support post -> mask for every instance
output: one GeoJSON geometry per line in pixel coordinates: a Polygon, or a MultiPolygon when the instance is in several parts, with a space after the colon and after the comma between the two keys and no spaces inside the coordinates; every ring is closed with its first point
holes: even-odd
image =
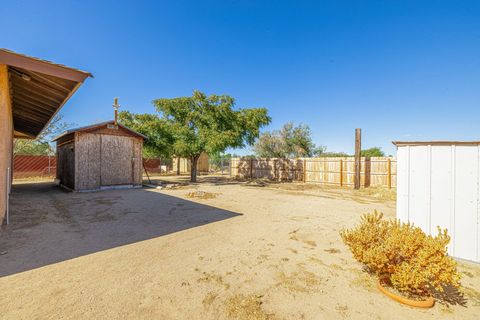
{"type": "Polygon", "coordinates": [[[306,163],[307,159],[305,158],[303,158],[303,183],[306,183],[306,169],[307,167],[306,163]]]}
{"type": "Polygon", "coordinates": [[[355,132],[355,174],[354,185],[354,189],[360,189],[360,184],[361,176],[360,172],[361,168],[361,129],[356,127],[355,132]]]}
{"type": "Polygon", "coordinates": [[[388,188],[391,189],[391,160],[392,159],[388,158],[387,163],[388,173],[387,180],[388,188]]]}
{"type": "Polygon", "coordinates": [[[250,161],[250,179],[253,179],[253,160],[255,159],[251,158],[250,161]]]}
{"type": "Polygon", "coordinates": [[[340,159],[340,173],[339,171],[340,177],[340,185],[342,188],[343,184],[343,159],[340,159]]]}

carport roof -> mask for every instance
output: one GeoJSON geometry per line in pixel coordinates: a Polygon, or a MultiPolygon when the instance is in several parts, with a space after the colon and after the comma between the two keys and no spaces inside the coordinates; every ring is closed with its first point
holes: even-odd
{"type": "Polygon", "coordinates": [[[14,130],[14,136],[18,138],[36,138],[56,114],[81,85],[87,77],[93,77],[90,73],[51,62],[17,53],[7,49],[0,48],[0,64],[4,64],[8,66],[9,79],[10,83],[10,93],[12,105],[14,130]]]}

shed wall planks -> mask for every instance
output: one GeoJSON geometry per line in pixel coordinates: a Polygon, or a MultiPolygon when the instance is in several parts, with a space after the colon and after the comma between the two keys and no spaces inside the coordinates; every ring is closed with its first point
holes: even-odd
{"type": "Polygon", "coordinates": [[[109,123],[103,123],[96,126],[81,128],[57,139],[57,147],[60,151],[57,164],[57,176],[63,185],[78,191],[98,190],[102,187],[125,185],[141,186],[143,169],[142,160],[143,136],[120,126],[114,126],[109,123]],[[68,163],[67,154],[61,150],[74,149],[74,158],[73,165],[68,163]]]}
{"type": "Polygon", "coordinates": [[[403,221],[409,221],[422,228],[425,232],[433,235],[437,235],[437,226],[448,229],[451,239],[448,250],[451,255],[460,258],[480,262],[480,251],[479,208],[480,196],[479,183],[480,175],[479,164],[480,151],[478,145],[453,145],[406,145],[398,146],[397,158],[398,162],[397,206],[397,218],[403,221]]]}
{"type": "Polygon", "coordinates": [[[101,186],[132,184],[133,184],[133,163],[134,153],[132,139],[133,138],[121,136],[101,135],[101,186]]]}
{"type": "Polygon", "coordinates": [[[97,134],[84,133],[78,132],[76,135],[76,143],[75,162],[76,166],[75,175],[75,190],[91,190],[98,189],[101,184],[101,174],[100,170],[101,166],[101,135],[97,134]]]}

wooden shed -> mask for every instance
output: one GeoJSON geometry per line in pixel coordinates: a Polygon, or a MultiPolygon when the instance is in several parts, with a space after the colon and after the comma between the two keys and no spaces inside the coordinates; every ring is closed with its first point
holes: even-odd
{"type": "Polygon", "coordinates": [[[89,191],[122,187],[142,187],[142,152],[144,136],[121,124],[115,124],[115,121],[109,121],[67,131],[53,140],[57,142],[57,169],[56,176],[62,187],[77,191],[89,191]]]}
{"type": "MultiPolygon", "coordinates": [[[[177,172],[177,174],[183,174],[190,173],[191,167],[191,163],[190,159],[184,158],[173,158],[173,163],[172,165],[174,172],[177,172]]],[[[209,171],[209,157],[207,153],[203,152],[200,156],[197,162],[197,172],[202,173],[208,173],[209,171]]]]}

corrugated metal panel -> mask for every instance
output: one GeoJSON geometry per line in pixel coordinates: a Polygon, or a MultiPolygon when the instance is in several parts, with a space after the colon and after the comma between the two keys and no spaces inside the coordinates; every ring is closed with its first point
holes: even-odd
{"type": "Polygon", "coordinates": [[[422,228],[425,232],[433,235],[437,234],[437,226],[448,229],[452,239],[449,248],[449,254],[459,258],[480,262],[480,247],[479,210],[480,196],[479,183],[480,173],[479,166],[480,150],[478,145],[407,145],[398,145],[397,218],[404,222],[409,221],[422,228]]]}

